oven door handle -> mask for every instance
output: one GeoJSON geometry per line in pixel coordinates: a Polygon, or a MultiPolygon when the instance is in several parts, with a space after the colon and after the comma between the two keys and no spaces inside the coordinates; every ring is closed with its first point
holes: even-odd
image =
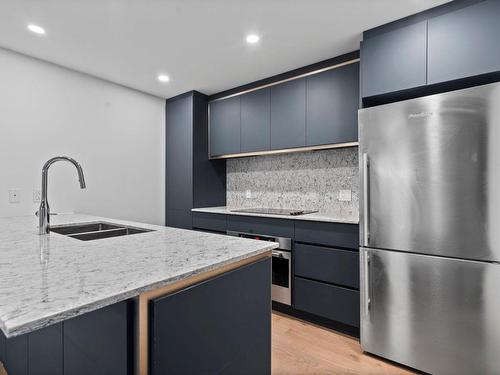
{"type": "Polygon", "coordinates": [[[276,250],[273,250],[272,253],[272,257],[280,258],[284,259],[288,259],[288,261],[291,257],[289,253],[290,252],[284,252],[276,250]]]}

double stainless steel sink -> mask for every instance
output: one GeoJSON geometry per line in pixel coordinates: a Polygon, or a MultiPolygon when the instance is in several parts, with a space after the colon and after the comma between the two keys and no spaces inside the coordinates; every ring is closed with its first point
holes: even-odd
{"type": "Polygon", "coordinates": [[[150,232],[154,230],[132,227],[118,224],[103,222],[91,222],[92,223],[62,225],[50,227],[50,231],[56,233],[80,240],[87,241],[122,236],[150,232]]]}

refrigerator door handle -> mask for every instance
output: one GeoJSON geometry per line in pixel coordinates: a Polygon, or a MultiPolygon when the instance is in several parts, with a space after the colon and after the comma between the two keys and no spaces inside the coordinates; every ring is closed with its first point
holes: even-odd
{"type": "Polygon", "coordinates": [[[363,246],[368,247],[370,238],[369,229],[370,231],[369,224],[369,212],[370,214],[369,207],[370,206],[369,199],[369,158],[367,153],[363,153],[362,157],[363,169],[363,246]]]}
{"type": "Polygon", "coordinates": [[[370,256],[368,252],[365,252],[364,260],[365,262],[364,267],[365,271],[364,272],[364,280],[365,300],[364,304],[365,310],[365,314],[367,317],[370,313],[371,305],[371,290],[370,269],[370,256]]]}

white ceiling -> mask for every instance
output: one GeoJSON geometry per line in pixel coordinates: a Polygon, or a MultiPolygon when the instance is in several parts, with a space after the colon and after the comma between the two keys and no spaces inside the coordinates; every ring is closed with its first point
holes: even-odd
{"type": "Polygon", "coordinates": [[[211,94],[326,59],[358,49],[362,31],[443,3],[448,0],[171,0],[0,0],[0,46],[55,63],[149,93],[166,98],[194,89],[207,94],[211,94]],[[26,27],[30,22],[46,28],[46,35],[40,36],[29,32],[26,27]],[[262,40],[256,45],[245,44],[246,33],[258,33],[262,40]],[[170,83],[159,83],[156,78],[160,72],[170,75],[170,83]]]}

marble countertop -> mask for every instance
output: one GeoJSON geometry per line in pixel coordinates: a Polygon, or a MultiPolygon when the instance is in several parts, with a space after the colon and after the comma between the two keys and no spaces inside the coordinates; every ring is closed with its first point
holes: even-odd
{"type": "Polygon", "coordinates": [[[167,285],[197,274],[207,272],[232,263],[264,253],[276,247],[274,243],[166,227],[77,214],[51,216],[51,225],[102,221],[155,230],[146,233],[89,241],[82,241],[54,233],[41,236],[37,234],[37,217],[0,218],[0,328],[8,338],[30,332],[54,323],[131,298],[143,292],[167,285]]]}
{"type": "Polygon", "coordinates": [[[330,215],[319,213],[314,213],[301,215],[297,216],[285,215],[278,215],[255,213],[250,213],[234,212],[230,209],[225,206],[217,207],[195,208],[191,210],[194,212],[200,212],[231,215],[250,216],[264,217],[285,219],[298,220],[302,220],[324,222],[355,224],[359,224],[359,219],[353,219],[337,217],[330,215]]]}

